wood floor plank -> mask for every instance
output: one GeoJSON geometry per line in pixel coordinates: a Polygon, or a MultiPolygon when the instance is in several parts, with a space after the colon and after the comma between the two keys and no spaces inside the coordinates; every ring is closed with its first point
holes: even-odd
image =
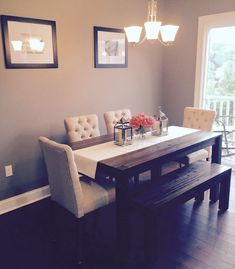
{"type": "Polygon", "coordinates": [[[167,212],[162,212],[158,219],[158,227],[156,227],[156,234],[152,234],[156,240],[155,259],[147,268],[141,261],[143,257],[143,234],[141,234],[143,227],[143,221],[136,215],[131,216],[132,248],[132,258],[135,262],[135,264],[126,268],[117,265],[115,243],[115,205],[109,207],[102,211],[95,218],[91,215],[86,220],[87,225],[85,231],[87,236],[87,240],[85,246],[85,255],[86,261],[81,268],[74,265],[72,257],[71,246],[72,239],[70,235],[64,232],[70,230],[70,226],[64,223],[63,230],[63,235],[64,241],[60,244],[51,240],[51,231],[50,229],[51,217],[49,209],[50,201],[46,199],[28,206],[0,216],[0,268],[3,269],[74,269],[133,269],[235,269],[235,175],[233,172],[230,199],[230,208],[225,214],[218,214],[218,203],[212,204],[208,204],[208,193],[206,193],[204,201],[200,204],[196,204],[191,200],[183,205],[175,208],[167,212]]]}

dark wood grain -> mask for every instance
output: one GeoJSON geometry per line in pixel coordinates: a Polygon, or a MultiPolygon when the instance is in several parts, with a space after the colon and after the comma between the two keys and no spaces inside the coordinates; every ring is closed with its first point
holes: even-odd
{"type": "MultiPolygon", "coordinates": [[[[99,212],[98,217],[93,215],[86,219],[86,239],[84,243],[85,257],[83,266],[73,265],[73,253],[72,249],[73,233],[72,222],[66,222],[64,218],[59,221],[64,223],[61,227],[61,235],[64,241],[54,242],[50,234],[54,232],[53,217],[50,211],[51,200],[48,198],[0,216],[0,224],[1,252],[0,251],[1,269],[24,269],[28,268],[39,269],[79,269],[100,269],[123,268],[117,266],[118,260],[116,256],[115,242],[116,234],[116,220],[114,212],[115,206],[104,208],[99,212]],[[66,237],[66,232],[72,235],[66,237]]],[[[208,202],[208,192],[205,193],[205,201],[199,204],[192,200],[171,210],[163,211],[158,217],[158,222],[152,235],[157,243],[154,262],[149,266],[145,266],[141,262],[144,250],[143,239],[143,219],[138,214],[130,216],[130,223],[132,234],[131,246],[133,259],[137,265],[128,268],[143,269],[235,269],[235,176],[233,172],[231,186],[229,210],[222,214],[218,210],[218,203],[212,204],[208,202]]]]}
{"type": "Polygon", "coordinates": [[[133,196],[132,203],[142,214],[145,220],[145,238],[144,242],[145,258],[147,264],[153,260],[154,260],[156,253],[156,239],[153,240],[152,235],[157,226],[155,221],[156,213],[164,211],[182,204],[195,197],[197,197],[202,193],[209,189],[220,184],[219,209],[222,211],[226,211],[229,206],[230,183],[231,177],[231,168],[214,163],[210,163],[203,161],[199,161],[174,171],[161,177],[161,180],[149,181],[141,185],[140,187],[133,196]]]}
{"type": "MultiPolygon", "coordinates": [[[[145,171],[150,170],[156,166],[175,160],[188,154],[211,145],[215,145],[216,141],[221,139],[221,135],[217,133],[200,131],[194,133],[186,135],[185,136],[173,139],[154,145],[132,152],[115,157],[100,161],[100,169],[106,170],[106,169],[110,172],[114,171],[115,173],[120,172],[124,172],[131,176],[145,171]]],[[[220,160],[218,156],[216,160],[214,157],[215,162],[220,160]]]]}
{"type": "MultiPolygon", "coordinates": [[[[129,239],[128,228],[129,216],[128,212],[129,180],[131,177],[148,170],[152,170],[154,175],[158,174],[157,171],[160,171],[159,166],[165,163],[175,160],[195,151],[211,146],[212,146],[212,158],[213,162],[220,162],[221,158],[219,155],[221,151],[220,150],[222,135],[217,133],[201,131],[197,131],[197,132],[173,139],[132,152],[97,162],[97,171],[112,177],[116,178],[116,185],[115,183],[117,211],[116,209],[117,219],[117,240],[118,244],[117,249],[119,258],[125,261],[128,261],[128,245],[129,239]]],[[[73,150],[79,149],[110,141],[114,138],[110,135],[89,139],[71,144],[73,150]]],[[[211,196],[215,202],[218,196],[217,188],[215,188],[211,196]]]]}
{"type": "MultiPolygon", "coordinates": [[[[178,203],[183,203],[203,192],[215,185],[227,179],[226,176],[230,179],[231,175],[231,168],[214,163],[211,163],[203,161],[199,161],[185,167],[172,172],[161,177],[161,180],[157,181],[150,181],[145,183],[140,186],[140,190],[136,191],[134,201],[139,207],[153,211],[164,209],[168,206],[174,206],[178,203]]],[[[222,191],[223,195],[221,195],[220,199],[228,202],[229,188],[229,183],[226,183],[222,191]]],[[[225,204],[228,206],[225,202],[221,202],[221,205],[225,204]]]]}
{"type": "MultiPolygon", "coordinates": [[[[220,141],[221,134],[211,132],[201,131],[197,132],[173,139],[154,145],[128,153],[118,156],[100,161],[100,169],[104,169],[109,171],[114,170],[117,172],[117,170],[123,171],[127,171],[133,175],[140,173],[144,171],[149,170],[154,166],[174,160],[179,157],[182,157],[188,154],[211,145],[215,144],[217,140],[220,141]]],[[[97,145],[99,144],[108,142],[113,140],[113,134],[108,134],[110,135],[106,135],[71,143],[70,145],[73,150],[75,150],[97,145]]],[[[221,159],[213,157],[215,162],[221,161],[221,159]]],[[[216,157],[219,152],[217,152],[216,157]]]]}
{"type": "Polygon", "coordinates": [[[113,141],[114,137],[114,135],[112,134],[106,134],[108,135],[104,135],[92,138],[79,141],[73,142],[72,142],[69,144],[72,149],[72,150],[76,150],[84,148],[93,146],[104,143],[108,142],[113,141]]]}

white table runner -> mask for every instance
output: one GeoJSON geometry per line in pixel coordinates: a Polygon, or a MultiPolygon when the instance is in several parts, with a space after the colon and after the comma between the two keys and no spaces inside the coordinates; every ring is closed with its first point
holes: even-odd
{"type": "Polygon", "coordinates": [[[77,166],[79,172],[88,176],[92,178],[95,178],[97,163],[102,160],[110,158],[131,152],[153,145],[169,140],[184,136],[191,133],[198,131],[199,130],[193,129],[174,126],[170,126],[168,129],[168,135],[159,137],[150,135],[152,134],[146,134],[145,140],[138,137],[134,137],[132,145],[125,146],[121,146],[115,145],[113,141],[77,150],[74,150],[74,154],[75,162],[77,166]]]}

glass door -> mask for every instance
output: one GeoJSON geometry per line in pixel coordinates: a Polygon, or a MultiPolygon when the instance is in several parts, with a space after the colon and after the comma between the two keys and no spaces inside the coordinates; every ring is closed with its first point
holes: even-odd
{"type": "Polygon", "coordinates": [[[214,131],[223,131],[224,135],[224,155],[235,154],[235,37],[235,26],[231,26],[229,27],[219,27],[213,28],[208,31],[207,42],[207,50],[205,64],[204,84],[202,97],[202,107],[215,110],[217,117],[216,123],[214,127],[214,131]]]}

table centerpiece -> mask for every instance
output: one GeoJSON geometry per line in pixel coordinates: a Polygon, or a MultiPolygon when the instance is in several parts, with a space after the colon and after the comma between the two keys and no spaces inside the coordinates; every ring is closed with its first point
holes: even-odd
{"type": "Polygon", "coordinates": [[[140,138],[144,138],[146,134],[147,131],[151,131],[149,130],[156,124],[156,120],[152,116],[146,115],[144,113],[140,113],[137,115],[133,116],[130,120],[130,126],[134,129],[137,134],[139,134],[140,138]]]}

